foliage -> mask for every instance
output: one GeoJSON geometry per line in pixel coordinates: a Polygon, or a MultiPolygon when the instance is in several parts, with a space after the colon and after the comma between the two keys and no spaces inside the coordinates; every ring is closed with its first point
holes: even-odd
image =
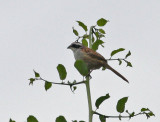
{"type": "MultiPolygon", "coordinates": [[[[77,85],[82,84],[88,84],[89,86],[89,82],[91,78],[89,78],[89,72],[85,63],[81,60],[76,60],[78,61],[75,61],[74,65],[78,72],[83,76],[83,80],[82,81],[78,82],[75,80],[71,81],[73,82],[67,81],[63,81],[65,80],[67,76],[67,72],[65,66],[61,64],[58,64],[57,69],[61,82],[59,83],[55,82],[51,82],[42,78],[40,74],[34,70],[34,77],[29,79],[29,85],[33,85],[34,82],[39,80],[44,81],[44,87],[46,91],[50,89],[53,85],[58,85],[69,86],[72,92],[74,92],[77,88],[76,84],[77,85]],[[85,76],[86,80],[84,80],[85,76]]],[[[77,37],[76,41],[80,41],[84,46],[89,47],[96,51],[101,47],[104,47],[104,40],[106,32],[103,28],[109,21],[103,18],[99,18],[101,19],[97,20],[96,25],[90,27],[89,31],[88,28],[84,23],[80,21],[76,21],[81,28],[85,31],[85,35],[79,35],[78,31],[73,27],[73,32],[76,37],[77,37]]],[[[100,106],[103,102],[109,100],[110,96],[111,95],[107,94],[103,96],[101,96],[95,101],[96,110],[92,110],[92,106],[90,107],[89,114],[89,118],[93,116],[94,115],[98,115],[101,122],[106,122],[107,117],[108,118],[117,118],[120,120],[123,118],[128,118],[130,119],[136,116],[141,115],[146,115],[147,119],[151,117],[151,116],[155,116],[153,112],[150,109],[146,108],[142,108],[138,113],[126,111],[126,106],[128,99],[128,97],[124,97],[118,100],[116,107],[118,114],[117,116],[113,116],[101,114],[102,113],[97,112],[98,109],[99,111],[100,106]],[[124,115],[121,115],[125,113],[128,116],[124,115]]],[[[110,54],[110,58],[107,59],[107,61],[118,61],[119,65],[121,65],[123,61],[124,62],[126,63],[128,67],[132,67],[132,65],[130,61],[128,61],[129,56],[131,56],[131,52],[127,51],[128,53],[123,57],[125,58],[113,58],[114,56],[119,54],[120,53],[125,51],[125,48],[117,48],[119,49],[114,49],[110,54]]],[[[64,116],[61,115],[57,117],[55,121],[58,122],[67,122],[67,121],[64,116]]],[[[38,120],[32,115],[31,115],[27,118],[27,122],[38,122],[38,120]]],[[[90,91],[89,87],[87,87],[88,102],[90,102],[91,98],[89,93],[90,91]]],[[[75,120],[74,120],[71,121],[74,122],[86,122],[82,120],[79,121],[75,120]]],[[[10,119],[9,122],[15,122],[14,120],[10,119]]],[[[89,122],[92,122],[92,119],[89,119],[89,122]]]]}

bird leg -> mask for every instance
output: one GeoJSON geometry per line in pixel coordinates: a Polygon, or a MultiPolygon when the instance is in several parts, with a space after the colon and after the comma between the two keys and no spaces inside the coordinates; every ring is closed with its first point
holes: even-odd
{"type": "Polygon", "coordinates": [[[85,76],[90,78],[88,79],[91,79],[93,77],[90,75],[93,70],[90,70],[88,74],[85,76]]]}

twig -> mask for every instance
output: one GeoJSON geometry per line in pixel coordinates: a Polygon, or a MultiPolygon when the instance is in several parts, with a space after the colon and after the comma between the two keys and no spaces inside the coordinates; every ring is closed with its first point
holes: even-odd
{"type": "Polygon", "coordinates": [[[122,60],[126,62],[128,61],[124,58],[125,59],[121,58],[113,59],[109,58],[111,59],[106,59],[107,61],[118,60],[122,60]]]}
{"type": "Polygon", "coordinates": [[[65,85],[72,86],[85,83],[86,81],[77,82],[73,83],[66,83],[62,82],[62,83],[51,82],[44,79],[40,77],[40,78],[35,79],[37,80],[41,80],[47,82],[49,82],[53,84],[61,85],[65,85]]]}
{"type": "Polygon", "coordinates": [[[141,112],[132,116],[110,116],[104,115],[95,111],[93,111],[93,114],[99,115],[104,117],[105,118],[129,118],[139,115],[144,114],[146,114],[141,112]]]}

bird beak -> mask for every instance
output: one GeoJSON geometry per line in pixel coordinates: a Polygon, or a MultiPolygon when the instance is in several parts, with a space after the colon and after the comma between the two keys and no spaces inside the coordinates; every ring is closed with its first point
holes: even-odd
{"type": "Polygon", "coordinates": [[[66,48],[69,49],[70,49],[71,45],[70,45],[66,48]]]}

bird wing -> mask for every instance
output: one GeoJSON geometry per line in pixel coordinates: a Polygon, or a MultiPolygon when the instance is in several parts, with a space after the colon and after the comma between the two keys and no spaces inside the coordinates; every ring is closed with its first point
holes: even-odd
{"type": "Polygon", "coordinates": [[[102,55],[95,51],[89,48],[86,48],[86,47],[82,49],[85,53],[86,52],[87,55],[94,59],[104,61],[106,62],[106,60],[102,55]]]}

